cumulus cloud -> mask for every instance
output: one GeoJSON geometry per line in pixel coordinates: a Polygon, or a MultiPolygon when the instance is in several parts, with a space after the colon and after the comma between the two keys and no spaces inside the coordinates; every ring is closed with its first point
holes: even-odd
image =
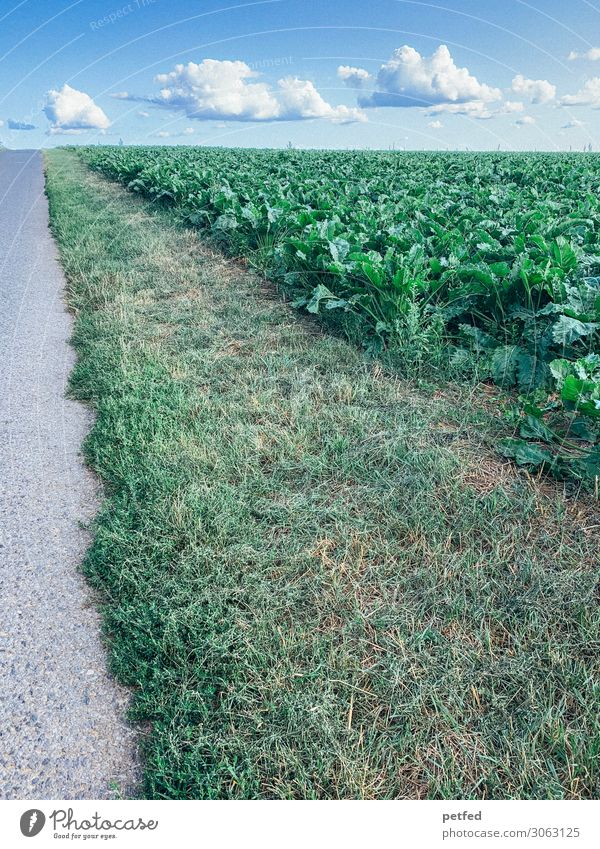
{"type": "Polygon", "coordinates": [[[101,108],[96,105],[90,96],[65,84],[61,90],[50,90],[47,94],[47,100],[44,111],[51,124],[50,133],[64,133],[73,134],[88,130],[104,130],[109,127],[110,121],[101,108]]]}
{"type": "Polygon", "coordinates": [[[571,119],[566,123],[562,125],[562,129],[570,129],[581,128],[585,126],[584,122],[578,119],[571,119]]]}
{"type": "MultiPolygon", "coordinates": [[[[488,120],[496,115],[518,113],[524,110],[524,102],[507,100],[500,103],[503,94],[500,89],[481,82],[465,68],[461,68],[456,65],[446,45],[440,45],[430,57],[424,57],[412,47],[406,45],[394,51],[391,58],[380,67],[375,83],[375,91],[359,98],[359,104],[364,107],[377,106],[417,107],[424,109],[427,115],[433,116],[445,114],[462,115],[479,120],[488,120]]],[[[555,96],[556,88],[545,80],[527,80],[519,74],[513,81],[513,89],[526,96],[533,102],[546,102],[555,96]]],[[[357,72],[361,72],[361,84],[373,78],[366,70],[347,66],[339,66],[337,76],[346,81],[360,82],[355,79],[357,72]]]]}
{"type": "Polygon", "coordinates": [[[515,124],[517,126],[532,125],[536,123],[535,118],[529,115],[524,115],[516,119],[515,124]]]}
{"type": "Polygon", "coordinates": [[[442,129],[444,125],[443,124],[440,120],[435,120],[428,122],[428,126],[432,129],[439,130],[437,129],[442,129]]]}
{"type": "Polygon", "coordinates": [[[535,80],[526,78],[521,74],[517,74],[512,81],[512,91],[529,99],[531,103],[538,104],[548,103],[556,97],[556,86],[545,80],[535,80]]]}
{"type": "Polygon", "coordinates": [[[260,74],[241,61],[205,59],[200,63],[177,64],[171,72],[158,75],[155,80],[161,87],[157,95],[148,97],[128,95],[127,99],[147,102],[162,107],[184,112],[189,118],[201,120],[212,119],[223,119],[241,121],[297,120],[316,118],[324,118],[341,123],[366,120],[366,116],[360,109],[343,106],[333,106],[325,101],[312,82],[292,77],[281,78],[274,87],[267,82],[255,81],[260,74]]]}
{"type": "Polygon", "coordinates": [[[567,57],[569,61],[583,59],[591,61],[600,61],[600,47],[593,47],[588,50],[583,52],[571,51],[567,57]]]}
{"type": "Polygon", "coordinates": [[[190,62],[186,65],[178,64],[172,72],[157,75],[155,79],[162,87],[157,97],[148,99],[156,104],[183,110],[189,117],[202,118],[216,118],[224,116],[240,120],[268,120],[278,116],[278,103],[267,84],[247,82],[259,75],[242,61],[223,61],[207,59],[199,64],[190,62]]]}
{"type": "Polygon", "coordinates": [[[130,98],[129,92],[125,91],[120,91],[122,92],[116,92],[112,93],[111,92],[109,96],[115,99],[125,100],[129,100],[130,98]]]}
{"type": "Polygon", "coordinates": [[[568,106],[581,105],[588,105],[595,109],[600,109],[600,77],[594,77],[587,80],[577,94],[563,96],[560,100],[560,104],[568,106]]]}
{"type": "Polygon", "coordinates": [[[373,79],[371,75],[366,69],[350,66],[338,66],[337,73],[338,78],[351,88],[360,88],[362,87],[373,79]]]}
{"type": "Polygon", "coordinates": [[[332,106],[323,99],[311,81],[290,77],[278,81],[277,97],[282,109],[281,117],[285,119],[312,118],[326,118],[338,123],[348,123],[354,121],[366,121],[366,116],[358,109],[348,107],[344,105],[332,106]]]}
{"type": "Polygon", "coordinates": [[[407,45],[395,50],[390,59],[380,67],[376,82],[376,90],[368,96],[360,99],[359,103],[364,106],[428,107],[439,104],[458,104],[470,102],[487,103],[499,100],[502,95],[500,90],[480,82],[465,68],[457,67],[447,46],[442,43],[430,57],[424,57],[415,49],[407,45]]]}
{"type": "Polygon", "coordinates": [[[16,121],[12,119],[8,119],[7,125],[10,130],[28,131],[36,129],[35,125],[25,122],[20,121],[16,121]]]}

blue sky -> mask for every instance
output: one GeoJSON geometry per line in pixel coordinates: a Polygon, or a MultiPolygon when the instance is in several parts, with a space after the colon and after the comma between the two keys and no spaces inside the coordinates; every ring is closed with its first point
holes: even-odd
{"type": "Polygon", "coordinates": [[[172,0],[54,0],[0,0],[0,139],[10,147],[46,147],[69,143],[143,143],[275,146],[366,148],[579,149],[588,144],[600,146],[600,0],[536,0],[536,4],[517,0],[443,0],[439,4],[398,0],[346,0],[245,2],[172,0]]]}

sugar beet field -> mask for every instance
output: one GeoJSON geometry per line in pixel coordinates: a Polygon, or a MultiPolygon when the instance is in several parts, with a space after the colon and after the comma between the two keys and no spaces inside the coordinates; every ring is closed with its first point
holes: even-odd
{"type": "Polygon", "coordinates": [[[84,568],[99,593],[112,672],[132,690],[131,719],[143,729],[144,793],[148,798],[458,798],[597,798],[600,788],[598,560],[600,441],[600,157],[593,154],[410,153],[99,146],[51,151],[45,156],[51,223],[66,274],[78,357],[70,392],[94,407],[97,421],[84,447],[88,464],[103,478],[106,496],[84,568]]]}
{"type": "Polygon", "coordinates": [[[135,191],[175,206],[189,223],[206,228],[231,253],[243,256],[285,288],[295,305],[344,328],[374,353],[390,347],[409,360],[445,360],[457,370],[473,371],[525,396],[517,436],[504,441],[499,450],[521,464],[562,476],[596,480],[600,472],[599,423],[600,417],[600,200],[597,189],[600,176],[599,156],[539,154],[418,154],[196,150],[88,148],[82,155],[87,163],[135,191]]]}

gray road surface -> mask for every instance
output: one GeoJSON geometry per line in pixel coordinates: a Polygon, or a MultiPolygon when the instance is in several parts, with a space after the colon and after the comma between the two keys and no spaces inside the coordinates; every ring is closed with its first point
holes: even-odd
{"type": "Polygon", "coordinates": [[[91,424],[90,413],[81,404],[65,399],[65,388],[75,357],[68,343],[72,321],[61,300],[64,280],[48,225],[41,153],[33,151],[0,151],[0,799],[62,799],[113,798],[112,785],[131,789],[136,777],[134,734],[124,721],[128,695],[108,676],[93,598],[78,570],[90,537],[79,526],[90,519],[98,505],[99,488],[82,461],[79,448],[91,424]]]}

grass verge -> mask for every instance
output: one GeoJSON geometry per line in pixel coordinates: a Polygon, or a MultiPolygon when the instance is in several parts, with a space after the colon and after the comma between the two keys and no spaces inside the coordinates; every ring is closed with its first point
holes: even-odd
{"type": "Polygon", "coordinates": [[[599,693],[593,670],[598,654],[597,515],[493,459],[485,443],[494,419],[460,386],[427,396],[368,361],[352,346],[320,332],[262,289],[259,280],[219,256],[171,217],[91,174],[72,152],[54,151],[47,158],[51,219],[68,279],[68,300],[76,315],[74,341],[79,356],[71,391],[97,410],[97,422],[86,444],[87,460],[105,482],[107,495],[84,570],[101,594],[112,669],[133,691],[132,717],[147,723],[144,795],[153,798],[583,798],[598,795],[599,693]]]}

